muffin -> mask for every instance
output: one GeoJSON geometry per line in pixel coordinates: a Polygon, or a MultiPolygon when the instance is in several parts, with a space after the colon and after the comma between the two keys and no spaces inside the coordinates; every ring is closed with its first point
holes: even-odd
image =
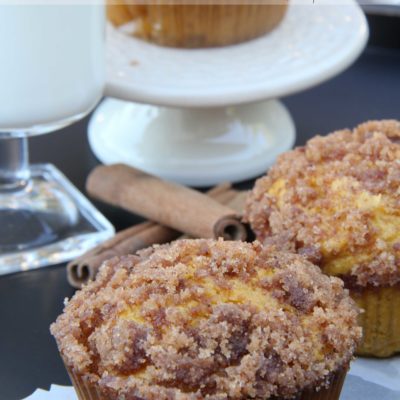
{"type": "Polygon", "coordinates": [[[304,146],[282,155],[266,176],[257,181],[247,200],[245,215],[259,240],[306,256],[320,267],[324,273],[342,278],[353,299],[366,311],[359,317],[363,330],[363,341],[357,352],[362,355],[385,357],[400,352],[400,122],[391,120],[366,122],[352,130],[341,130],[324,137],[315,137],[304,146]]]}
{"type": "Polygon", "coordinates": [[[128,0],[120,2],[113,0],[108,0],[107,12],[108,18],[115,26],[119,26],[130,23],[127,30],[134,35],[143,39],[165,46],[191,48],[221,46],[242,42],[262,35],[274,29],[282,20],[287,10],[287,0],[283,0],[272,2],[240,4],[230,4],[223,2],[211,4],[202,0],[191,1],[186,4],[179,2],[156,2],[146,3],[128,0]]]}
{"type": "Polygon", "coordinates": [[[67,303],[63,313],[51,327],[60,352],[80,400],[131,399],[159,400],[174,399],[184,400],[267,399],[337,400],[346,371],[361,334],[357,321],[358,310],[339,279],[322,274],[319,268],[296,254],[265,251],[259,243],[228,242],[200,239],[178,241],[142,251],[135,255],[111,259],[103,265],[95,281],[88,284],[67,303]]]}

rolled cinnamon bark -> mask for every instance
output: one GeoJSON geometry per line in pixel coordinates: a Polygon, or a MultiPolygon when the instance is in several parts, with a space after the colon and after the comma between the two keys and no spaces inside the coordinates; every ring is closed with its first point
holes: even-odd
{"type": "Polygon", "coordinates": [[[94,169],[87,179],[87,191],[93,196],[108,203],[115,205],[159,223],[195,237],[212,238],[222,237],[229,240],[245,240],[247,235],[246,227],[241,223],[239,214],[227,206],[222,205],[199,192],[180,185],[162,180],[156,177],[122,164],[116,164],[108,166],[100,166],[94,169]]]}
{"type": "Polygon", "coordinates": [[[67,266],[67,279],[71,286],[81,289],[82,285],[95,278],[99,268],[104,261],[113,257],[134,253],[139,250],[157,243],[161,244],[169,242],[178,238],[182,234],[173,229],[150,222],[145,222],[119,232],[112,238],[96,247],[75,260],[71,261],[67,266]]]}
{"type": "MultiPolygon", "coordinates": [[[[90,280],[94,279],[102,263],[111,257],[134,253],[141,249],[152,245],[156,243],[160,244],[169,242],[179,237],[182,234],[172,229],[162,226],[152,222],[145,222],[119,232],[114,237],[99,245],[84,254],[80,257],[70,262],[67,266],[67,279],[71,286],[75,288],[80,288],[90,280]]],[[[224,183],[212,188],[206,194],[222,204],[226,204],[232,202],[239,193],[231,187],[231,183],[224,183]]]]}
{"type": "Polygon", "coordinates": [[[242,215],[245,205],[246,200],[248,193],[248,191],[239,191],[231,188],[231,192],[233,192],[233,195],[226,204],[232,209],[236,211],[239,215],[242,215]]]}

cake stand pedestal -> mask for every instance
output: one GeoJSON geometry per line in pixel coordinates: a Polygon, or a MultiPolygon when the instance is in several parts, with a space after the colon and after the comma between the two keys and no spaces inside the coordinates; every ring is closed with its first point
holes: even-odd
{"type": "Polygon", "coordinates": [[[272,33],[242,44],[218,48],[189,50],[160,47],[126,35],[109,25],[107,29],[107,60],[108,74],[106,95],[117,99],[106,98],[93,115],[89,125],[89,142],[96,156],[104,163],[122,162],[167,179],[194,186],[209,186],[227,180],[235,182],[255,177],[265,172],[279,154],[291,148],[295,140],[295,126],[289,112],[277,98],[303,90],[327,80],[345,69],[359,56],[368,39],[368,28],[364,14],[354,0],[343,0],[340,5],[331,5],[327,0],[311,5],[291,5],[284,20],[272,33]]]}
{"type": "Polygon", "coordinates": [[[101,104],[91,121],[89,132],[90,143],[97,156],[106,163],[124,162],[166,179],[194,186],[209,186],[224,181],[239,181],[263,173],[280,153],[292,147],[295,137],[295,128],[289,113],[279,101],[271,100],[253,104],[207,109],[188,109],[160,107],[109,99],[101,104]]]}

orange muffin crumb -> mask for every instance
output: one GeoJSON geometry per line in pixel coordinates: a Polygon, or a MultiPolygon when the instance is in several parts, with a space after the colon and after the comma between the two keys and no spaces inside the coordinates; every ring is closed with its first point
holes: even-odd
{"type": "Polygon", "coordinates": [[[265,250],[258,242],[251,244],[200,239],[196,240],[183,240],[145,250],[136,255],[112,259],[104,264],[97,278],[77,293],[67,304],[63,313],[51,328],[67,367],[94,384],[111,398],[170,399],[264,399],[276,397],[293,398],[306,389],[326,386],[335,371],[347,368],[362,333],[356,324],[358,310],[339,279],[323,275],[318,268],[299,255],[265,250]]]}
{"type": "Polygon", "coordinates": [[[353,130],[337,131],[325,137],[316,136],[304,146],[283,154],[265,177],[259,179],[247,200],[245,217],[250,223],[258,238],[266,243],[274,243],[307,256],[319,265],[326,274],[343,277],[349,285],[370,286],[392,286],[400,283],[400,123],[394,120],[366,122],[353,130]]]}

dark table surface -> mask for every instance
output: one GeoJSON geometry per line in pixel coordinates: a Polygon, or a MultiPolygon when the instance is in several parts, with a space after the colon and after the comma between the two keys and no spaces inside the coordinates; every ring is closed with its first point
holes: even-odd
{"type": "MultiPolygon", "coordinates": [[[[20,399],[31,394],[37,387],[48,389],[51,383],[70,385],[69,380],[58,355],[55,343],[49,332],[49,326],[62,310],[64,298],[72,296],[74,291],[67,283],[65,277],[65,264],[34,271],[14,274],[0,277],[0,400],[20,399]]],[[[357,62],[346,71],[330,81],[310,90],[282,99],[294,117],[297,130],[297,145],[303,144],[307,139],[316,134],[324,134],[337,129],[354,126],[359,123],[371,119],[400,118],[400,48],[394,45],[395,41],[389,40],[390,46],[383,48],[380,36],[373,34],[378,21],[372,20],[372,45],[367,48],[357,62]]],[[[56,133],[30,139],[31,162],[51,162],[61,169],[80,190],[84,191],[84,181],[89,172],[98,162],[90,150],[86,134],[88,118],[56,133]]],[[[140,218],[102,204],[95,203],[118,230],[140,221],[140,218]]],[[[252,180],[238,185],[241,189],[251,187],[252,180]]],[[[400,24],[397,19],[397,29],[400,24]]]]}

